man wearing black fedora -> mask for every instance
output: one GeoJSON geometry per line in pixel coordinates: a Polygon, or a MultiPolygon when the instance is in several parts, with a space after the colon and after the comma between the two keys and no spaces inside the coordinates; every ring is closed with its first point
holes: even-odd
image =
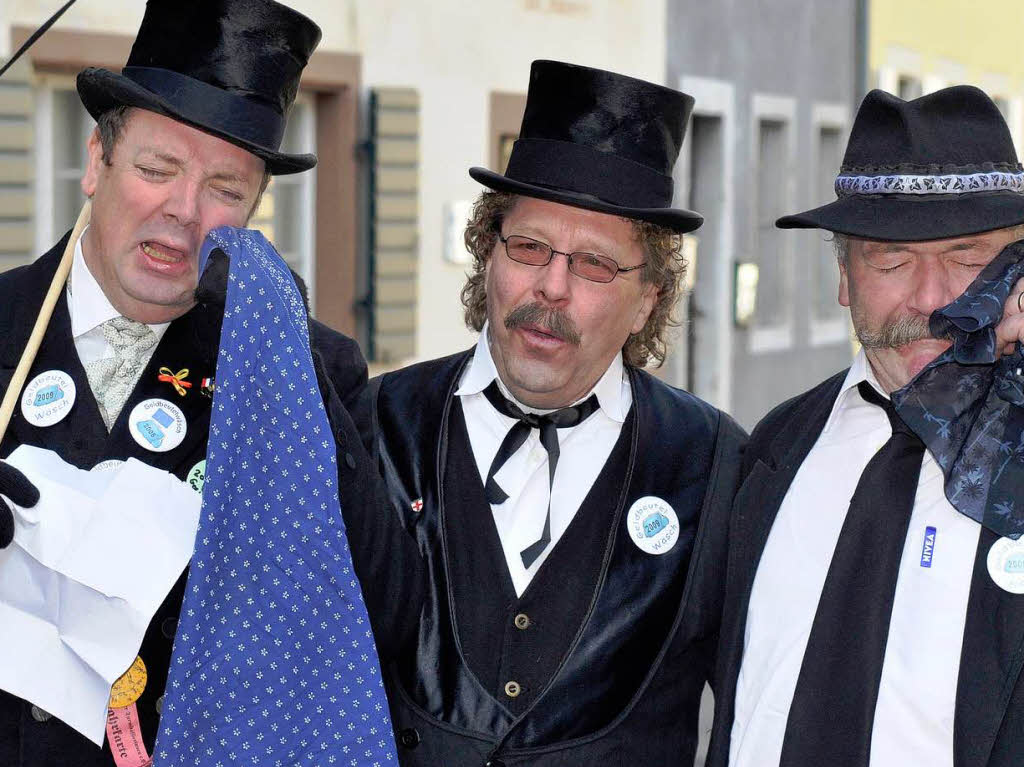
{"type": "MultiPolygon", "coordinates": [[[[272,0],[150,0],[128,62],[120,74],[89,67],[77,77],[79,96],[98,124],[90,139],[82,187],[92,204],[89,225],[76,244],[68,283],[61,293],[29,376],[28,386],[41,379],[62,396],[60,406],[44,411],[30,398],[16,411],[0,449],[5,458],[18,444],[49,448],[75,466],[89,470],[101,463],[136,458],[202,488],[227,269],[208,269],[197,291],[200,248],[208,231],[222,225],[241,227],[249,220],[271,175],[299,172],[314,167],[317,158],[278,151],[302,71],[319,40],[321,31],[310,19],[272,0]],[[184,425],[177,444],[139,438],[138,412],[177,416],[184,425]],[[161,409],[137,411],[141,403],[156,401],[161,409]]],[[[370,463],[346,408],[366,382],[366,365],[354,341],[311,320],[313,355],[337,444],[341,508],[348,514],[373,518],[382,502],[370,463]]],[[[0,691],[0,765],[110,767],[116,762],[107,739],[101,749],[39,706],[0,691]]],[[[416,603],[418,584],[402,551],[418,554],[403,530],[386,539],[380,527],[349,525],[354,560],[383,654],[403,635],[401,625],[376,623],[380,603],[416,603]]],[[[32,264],[0,275],[0,393],[6,389],[70,234],[52,249],[32,264]]],[[[149,623],[136,663],[145,667],[142,686],[131,686],[131,700],[144,752],[152,754],[185,583],[183,574],[149,623]]],[[[10,466],[0,460],[0,490],[21,506],[29,506],[39,494],[10,466]]],[[[11,543],[12,521],[8,505],[0,498],[0,547],[11,543]]],[[[125,572],[124,578],[146,579],[146,572],[125,572]]]]}
{"type": "Polygon", "coordinates": [[[999,349],[1019,338],[1021,284],[1011,293],[1020,262],[1024,217],[1024,177],[1006,124],[992,100],[977,88],[959,85],[907,102],[880,91],[869,92],[857,114],[831,203],[778,221],[781,228],[818,228],[834,233],[840,275],[839,302],[848,307],[861,348],[851,367],[768,413],[752,434],[733,511],[712,740],[707,764],[719,767],[946,765],[958,767],[1010,767],[1024,760],[1024,598],[1019,580],[1021,518],[1012,513],[1020,482],[990,511],[981,510],[1016,448],[1001,437],[1020,412],[1008,391],[1018,385],[1020,363],[1000,368],[999,349]],[[999,417],[977,419],[977,402],[987,402],[999,417]]]}
{"type": "Polygon", "coordinates": [[[467,324],[481,334],[474,348],[371,380],[357,420],[387,481],[393,506],[417,539],[430,575],[416,646],[390,668],[387,682],[402,764],[419,765],[685,764],[694,761],[700,696],[711,667],[720,603],[726,520],[745,434],[727,415],[643,371],[644,365],[660,363],[683,269],[677,235],[696,229],[703,219],[693,212],[672,208],[672,171],[693,101],[685,94],[618,74],[552,61],[532,65],[525,115],[505,175],[474,167],[469,175],[491,189],[478,198],[464,239],[475,260],[462,294],[467,324]]]}

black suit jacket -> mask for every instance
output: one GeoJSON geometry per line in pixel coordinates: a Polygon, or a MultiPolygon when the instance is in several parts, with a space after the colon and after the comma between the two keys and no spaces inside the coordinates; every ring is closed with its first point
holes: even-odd
{"type": "MultiPolygon", "coordinates": [[[[743,479],[735,499],[731,521],[725,602],[718,656],[715,717],[706,767],[723,767],[728,763],[730,734],[733,723],[736,683],[741,664],[749,599],[758,565],[777,512],[799,468],[820,435],[847,374],[845,370],[806,393],[777,406],[756,426],[744,456],[743,479]]],[[[1020,672],[1024,659],[1024,596],[1007,593],[993,583],[987,572],[986,556],[997,536],[983,528],[976,556],[960,663],[954,726],[954,767],[1020,767],[1024,762],[1024,681],[1020,672]]]]}
{"type": "MultiPolygon", "coordinates": [[[[60,369],[76,382],[77,400],[65,419],[45,429],[28,424],[17,407],[0,449],[0,457],[6,457],[18,444],[30,444],[53,450],[74,466],[89,469],[102,460],[136,458],[182,478],[205,456],[212,400],[199,392],[201,378],[214,376],[222,313],[220,305],[201,303],[170,324],[108,435],[72,340],[66,294],[63,290],[28,378],[47,370],[60,369]],[[182,408],[189,428],[182,444],[170,451],[156,454],[139,446],[128,432],[127,418],[135,404],[151,397],[165,398],[182,408]],[[193,386],[183,398],[156,376],[163,365],[176,371],[187,367],[193,386]]],[[[366,365],[355,341],[313,321],[311,327],[314,363],[336,441],[339,476],[339,495],[354,561],[382,656],[394,653],[414,626],[420,587],[417,571],[419,556],[412,541],[399,526],[383,524],[384,491],[345,407],[366,387],[366,365]]],[[[108,767],[114,764],[107,745],[101,750],[55,718],[38,723],[30,704],[0,691],[0,765],[108,767]]],[[[0,396],[6,391],[67,241],[67,237],[33,264],[0,274],[0,396]]],[[[157,707],[166,682],[172,643],[185,586],[184,573],[152,620],[140,649],[150,680],[137,704],[146,746],[152,750],[158,722],[157,707]]]]}

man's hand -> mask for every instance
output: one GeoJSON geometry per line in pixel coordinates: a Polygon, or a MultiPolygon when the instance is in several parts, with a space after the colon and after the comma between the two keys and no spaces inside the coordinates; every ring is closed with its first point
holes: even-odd
{"type": "Polygon", "coordinates": [[[1024,277],[1016,283],[1004,306],[1003,318],[996,327],[997,352],[1002,356],[1013,353],[1018,342],[1024,343],[1024,277]]]}
{"type": "Polygon", "coordinates": [[[20,507],[33,507],[39,501],[39,493],[37,488],[17,469],[6,462],[0,461],[0,497],[0,515],[0,548],[5,548],[13,541],[14,529],[14,523],[13,512],[4,497],[8,498],[20,507]]]}

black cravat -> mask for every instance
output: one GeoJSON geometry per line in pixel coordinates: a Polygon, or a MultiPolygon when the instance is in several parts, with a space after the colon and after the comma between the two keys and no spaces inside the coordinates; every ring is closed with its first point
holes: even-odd
{"type": "Polygon", "coordinates": [[[489,504],[496,505],[503,503],[509,497],[496,482],[494,476],[511,456],[521,447],[532,429],[539,429],[541,443],[547,452],[549,473],[549,501],[542,533],[539,539],[521,552],[524,567],[529,568],[550,542],[550,494],[560,453],[557,429],[576,426],[595,412],[598,408],[597,396],[593,395],[579,405],[567,407],[543,415],[526,413],[503,396],[495,379],[482,393],[499,413],[518,421],[509,431],[500,445],[489,469],[485,484],[485,491],[489,504]]]}
{"type": "Polygon", "coordinates": [[[819,600],[787,722],[779,767],[807,767],[811,765],[835,765],[839,767],[866,767],[869,761],[872,729],[897,577],[917,487],[924,447],[921,441],[900,419],[890,401],[878,394],[866,381],[857,387],[865,400],[886,410],[894,434],[866,465],[852,498],[819,600]]]}

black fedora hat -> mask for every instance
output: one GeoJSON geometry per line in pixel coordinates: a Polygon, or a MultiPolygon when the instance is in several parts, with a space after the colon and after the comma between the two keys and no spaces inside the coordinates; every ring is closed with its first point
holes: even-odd
{"type": "Polygon", "coordinates": [[[704,219],[693,211],[671,208],[673,188],[672,167],[678,155],[694,98],[669,88],[611,72],[554,61],[536,61],[532,64],[525,114],[504,175],[479,167],[470,168],[470,177],[494,190],[519,194],[629,218],[653,222],[682,233],[698,228],[704,219]]]}
{"type": "Polygon", "coordinates": [[[907,102],[880,90],[871,91],[864,99],[857,114],[835,188],[837,201],[799,214],[782,217],[775,224],[781,228],[818,228],[871,240],[920,241],[964,236],[1024,223],[1024,176],[1007,125],[996,105],[983,91],[971,86],[953,86],[907,102]]]}
{"type": "Polygon", "coordinates": [[[273,0],[148,0],[144,17],[127,63],[120,75],[100,68],[86,68],[77,77],[77,88],[84,106],[95,119],[111,108],[124,105],[157,112],[233,143],[263,159],[269,172],[282,175],[306,170],[317,164],[314,154],[289,155],[279,152],[288,112],[297,92],[300,75],[321,35],[319,27],[307,17],[273,0]]]}

